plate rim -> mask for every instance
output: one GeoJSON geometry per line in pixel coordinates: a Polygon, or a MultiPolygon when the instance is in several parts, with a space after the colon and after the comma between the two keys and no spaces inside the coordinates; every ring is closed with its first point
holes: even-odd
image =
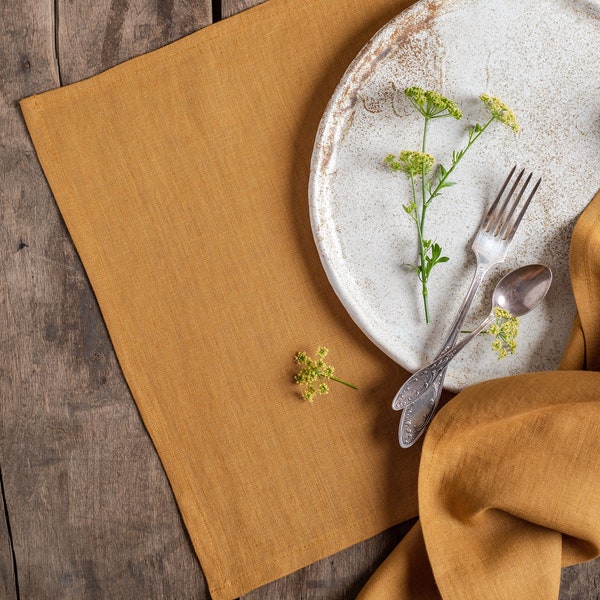
{"type": "MultiPolygon", "coordinates": [[[[380,60],[375,49],[384,45],[382,39],[388,44],[387,32],[391,30],[397,30],[402,23],[416,17],[428,18],[423,13],[429,5],[450,5],[459,3],[465,0],[447,0],[443,3],[439,0],[419,0],[399,13],[382,26],[368,41],[350,63],[335,88],[327,104],[319,124],[312,150],[308,188],[309,216],[314,241],[325,273],[336,295],[353,321],[373,344],[400,366],[410,372],[414,372],[422,366],[417,357],[403,355],[382,344],[372,326],[357,307],[350,294],[346,293],[341,294],[339,290],[347,291],[347,286],[343,284],[327,258],[327,254],[317,235],[319,217],[315,200],[322,186],[323,171],[322,167],[327,164],[327,153],[323,153],[324,140],[331,139],[333,126],[331,122],[334,110],[339,111],[341,99],[346,92],[348,85],[365,64],[373,60],[380,60]]],[[[355,93],[353,97],[347,95],[345,110],[351,111],[357,100],[355,93]]],[[[457,393],[461,388],[448,382],[444,388],[457,393]]]]}

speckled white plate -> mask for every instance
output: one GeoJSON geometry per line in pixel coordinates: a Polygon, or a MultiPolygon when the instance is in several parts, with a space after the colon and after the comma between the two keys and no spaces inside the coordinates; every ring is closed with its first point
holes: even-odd
{"type": "Polygon", "coordinates": [[[481,218],[513,164],[524,166],[543,177],[543,182],[503,264],[491,271],[472,309],[467,328],[488,312],[491,291],[500,274],[529,262],[542,262],[554,271],[554,285],[543,305],[522,319],[517,355],[498,361],[484,336],[471,344],[450,364],[445,386],[454,391],[488,378],[557,367],[576,312],[569,279],[568,248],[573,225],[600,185],[600,0],[421,0],[381,29],[351,64],[332,97],[320,125],[311,165],[310,206],[313,232],[328,279],[353,319],[376,345],[409,371],[415,371],[436,354],[468,287],[475,263],[469,247],[481,218]],[[460,123],[449,118],[432,123],[428,149],[446,166],[452,150],[464,145],[466,125],[485,119],[485,110],[477,97],[484,92],[501,97],[515,112],[522,127],[518,137],[497,122],[476,144],[454,173],[455,184],[429,208],[426,235],[440,244],[452,260],[435,268],[429,281],[432,323],[425,326],[417,279],[403,264],[416,262],[415,228],[401,207],[410,197],[405,175],[390,172],[382,162],[386,154],[419,148],[422,122],[401,91],[412,84],[436,90],[457,101],[465,114],[460,123]]]}

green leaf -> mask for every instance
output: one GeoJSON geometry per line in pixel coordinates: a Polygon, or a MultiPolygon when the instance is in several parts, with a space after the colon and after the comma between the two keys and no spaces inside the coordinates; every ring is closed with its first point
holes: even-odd
{"type": "Polygon", "coordinates": [[[420,274],[421,270],[419,266],[408,263],[403,263],[403,267],[404,266],[410,269],[414,272],[420,277],[420,274]]]}
{"type": "Polygon", "coordinates": [[[445,181],[438,186],[438,192],[445,188],[451,187],[452,186],[456,184],[456,182],[446,181],[445,181]]]}
{"type": "Polygon", "coordinates": [[[416,212],[417,208],[416,204],[413,200],[408,204],[402,205],[402,207],[407,214],[413,218],[416,216],[416,212]]]}

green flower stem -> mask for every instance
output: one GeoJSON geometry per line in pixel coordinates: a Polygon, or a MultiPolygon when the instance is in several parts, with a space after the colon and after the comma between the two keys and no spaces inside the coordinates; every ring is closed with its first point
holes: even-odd
{"type": "MultiPolygon", "coordinates": [[[[425,215],[427,211],[428,202],[426,202],[426,195],[425,191],[428,187],[425,185],[426,177],[425,166],[421,166],[421,192],[423,200],[421,203],[421,221],[419,225],[420,253],[421,269],[422,276],[421,281],[421,290],[423,298],[423,309],[425,313],[425,323],[429,323],[429,291],[427,287],[428,276],[425,276],[425,266],[427,251],[423,242],[425,230],[425,215]]],[[[425,122],[423,125],[423,142],[421,145],[421,152],[426,153],[427,143],[427,133],[429,130],[429,116],[425,116],[425,122]]]]}
{"type": "Polygon", "coordinates": [[[426,151],[426,142],[429,124],[430,117],[425,115],[424,120],[423,134],[422,143],[422,152],[425,153],[426,151]]]}
{"type": "MultiPolygon", "coordinates": [[[[474,134],[470,135],[468,142],[464,148],[457,155],[457,159],[453,161],[449,169],[440,178],[434,190],[430,192],[428,199],[426,193],[426,175],[424,167],[421,171],[421,189],[422,195],[421,212],[417,225],[419,241],[419,256],[421,271],[422,295],[426,324],[430,322],[428,291],[428,277],[424,276],[427,251],[424,244],[425,219],[427,209],[430,204],[444,186],[450,175],[455,169],[464,155],[495,119],[497,118],[493,115],[485,125],[477,129],[474,134]]],[[[436,117],[425,116],[422,143],[422,152],[426,154],[426,143],[429,124],[429,120],[436,117]]],[[[416,195],[415,191],[414,178],[412,184],[414,198],[416,195]]]]}
{"type": "Polygon", "coordinates": [[[428,278],[425,274],[424,268],[425,269],[427,250],[425,247],[423,234],[424,228],[427,205],[423,203],[421,210],[421,220],[418,227],[419,235],[420,265],[422,275],[421,279],[422,287],[423,304],[426,323],[430,323],[428,288],[427,284],[428,278]]]}
{"type": "MultiPolygon", "coordinates": [[[[428,288],[427,284],[428,278],[425,274],[425,269],[427,249],[425,248],[424,241],[425,222],[428,203],[426,200],[426,172],[424,164],[421,169],[421,189],[422,197],[420,222],[418,226],[419,231],[420,259],[422,291],[423,304],[426,323],[430,323],[428,288]]],[[[426,143],[429,125],[430,117],[425,114],[424,121],[422,144],[422,152],[426,154],[426,143]]]]}
{"type": "MultiPolygon", "coordinates": [[[[423,236],[426,212],[427,207],[423,197],[420,209],[420,216],[418,213],[419,209],[416,200],[417,193],[415,184],[414,175],[410,174],[410,178],[413,198],[417,207],[417,213],[415,216],[415,220],[417,227],[418,244],[419,250],[420,272],[419,277],[421,281],[422,287],[423,306],[425,315],[426,323],[430,323],[429,304],[428,295],[427,278],[424,274],[425,272],[424,268],[426,261],[427,250],[423,236]]],[[[422,181],[424,181],[425,176],[423,168],[421,172],[422,181]]],[[[422,194],[425,195],[424,187],[422,184],[422,194]]]]}
{"type": "Polygon", "coordinates": [[[450,167],[440,179],[437,185],[430,195],[427,205],[438,195],[450,175],[455,169],[464,155],[489,126],[497,117],[492,116],[485,125],[480,128],[474,135],[470,136],[469,140],[465,147],[459,152],[457,160],[453,161],[450,167]]]}
{"type": "Polygon", "coordinates": [[[329,379],[340,383],[349,387],[353,389],[357,390],[359,389],[358,386],[335,377],[331,376],[330,375],[329,379]]]}

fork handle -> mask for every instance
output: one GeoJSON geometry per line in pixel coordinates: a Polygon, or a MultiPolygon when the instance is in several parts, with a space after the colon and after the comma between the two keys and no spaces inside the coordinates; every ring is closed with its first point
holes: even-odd
{"type": "MultiPolygon", "coordinates": [[[[402,448],[409,448],[417,442],[427,429],[437,409],[443,388],[443,384],[447,370],[447,364],[438,373],[429,387],[418,396],[414,402],[406,407],[402,414],[399,426],[398,435],[399,443],[402,448]]],[[[478,265],[469,289],[441,350],[438,357],[447,349],[453,345],[483,278],[489,269],[491,265],[478,265]]]]}
{"type": "Polygon", "coordinates": [[[424,434],[436,411],[440,399],[446,368],[444,368],[428,388],[420,395],[416,401],[406,407],[402,413],[398,431],[398,437],[399,443],[402,448],[410,448],[424,434]]]}
{"type": "Polygon", "coordinates": [[[400,402],[404,408],[412,403],[411,398],[418,398],[435,384],[441,370],[445,370],[448,364],[465,346],[488,326],[492,323],[495,318],[493,310],[484,321],[474,329],[471,333],[450,349],[439,356],[430,364],[413,374],[399,390],[400,402]]]}
{"type": "MultiPolygon", "coordinates": [[[[482,263],[478,261],[477,267],[469,288],[466,295],[447,336],[444,341],[441,349],[436,356],[434,360],[438,358],[448,350],[453,347],[468,312],[478,289],[486,273],[492,265],[492,263],[482,263]]],[[[407,395],[403,385],[398,391],[392,402],[392,408],[395,410],[401,410],[410,404],[419,401],[419,395],[407,395]]],[[[445,368],[438,374],[439,382],[436,384],[438,400],[441,393],[443,381],[444,381],[446,370],[445,368]]],[[[431,400],[423,400],[423,404],[430,404],[431,400]]],[[[438,405],[435,399],[433,409],[438,405]]]]}

